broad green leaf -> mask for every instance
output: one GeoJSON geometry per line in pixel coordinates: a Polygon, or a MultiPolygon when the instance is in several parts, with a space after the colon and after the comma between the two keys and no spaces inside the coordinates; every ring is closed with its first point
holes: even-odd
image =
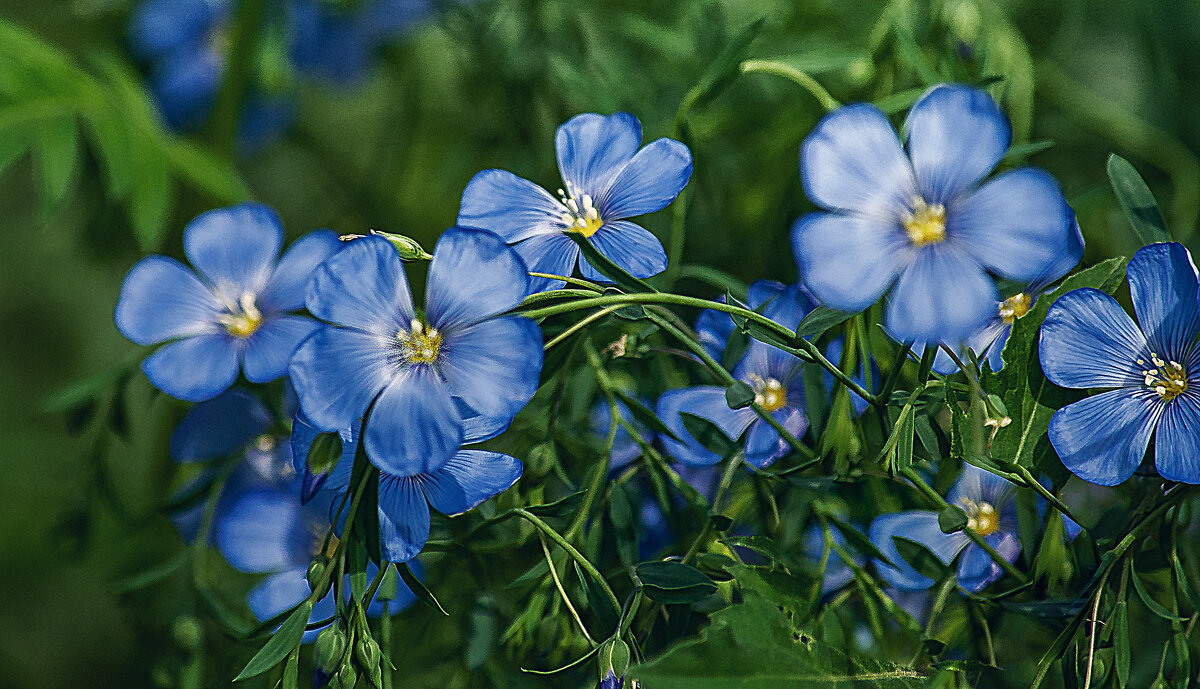
{"type": "Polygon", "coordinates": [[[636,573],[643,586],[643,592],[649,598],[661,603],[678,604],[693,603],[704,599],[716,591],[716,586],[711,579],[697,568],[675,561],[655,561],[639,564],[636,568],[636,573]]]}
{"type": "Polygon", "coordinates": [[[736,381],[725,389],[725,396],[727,404],[731,409],[741,409],[750,406],[756,400],[756,394],[753,388],[748,384],[743,381],[736,381]]]}
{"type": "Polygon", "coordinates": [[[700,416],[686,412],[680,412],[681,421],[689,434],[704,447],[723,458],[729,458],[740,450],[739,445],[710,420],[700,416]]]}
{"type": "Polygon", "coordinates": [[[1121,206],[1142,243],[1145,244],[1172,241],[1163,216],[1151,191],[1131,163],[1116,154],[1111,154],[1107,162],[1107,170],[1110,182],[1121,206]]]}
{"type": "Polygon", "coordinates": [[[819,305],[803,317],[796,329],[797,338],[807,338],[820,336],[830,329],[844,322],[857,314],[834,310],[824,306],[819,305]]]}
{"type": "Polygon", "coordinates": [[[943,533],[951,534],[962,531],[968,525],[969,519],[965,512],[962,508],[955,505],[949,505],[938,514],[938,521],[939,527],[943,533]]]}
{"type": "Polygon", "coordinates": [[[268,641],[251,659],[235,679],[237,681],[251,678],[270,670],[291,653],[299,647],[307,623],[314,603],[310,600],[306,600],[297,607],[268,641]]]}

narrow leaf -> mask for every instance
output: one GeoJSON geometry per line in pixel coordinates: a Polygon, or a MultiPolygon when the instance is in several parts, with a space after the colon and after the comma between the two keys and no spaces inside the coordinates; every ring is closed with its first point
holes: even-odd
{"type": "Polygon", "coordinates": [[[313,607],[312,600],[306,600],[297,607],[268,641],[251,659],[235,679],[237,681],[254,677],[273,668],[290,653],[296,650],[299,646],[313,607]]]}
{"type": "Polygon", "coordinates": [[[1143,244],[1171,241],[1170,235],[1166,228],[1165,220],[1151,191],[1131,163],[1116,154],[1111,154],[1107,163],[1107,170],[1110,182],[1121,206],[1143,244]]]}

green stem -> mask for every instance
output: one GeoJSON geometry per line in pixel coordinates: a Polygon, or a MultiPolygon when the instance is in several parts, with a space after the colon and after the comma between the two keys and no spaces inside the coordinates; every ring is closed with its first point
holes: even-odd
{"type": "Polygon", "coordinates": [[[211,139],[216,147],[228,157],[232,158],[242,106],[249,89],[252,68],[263,16],[264,0],[240,0],[229,36],[230,50],[224,73],[224,79],[214,105],[211,123],[211,139]]]}
{"type": "Polygon", "coordinates": [[[522,517],[532,524],[548,537],[561,547],[599,584],[615,610],[621,610],[621,604],[604,578],[591,562],[576,549],[561,535],[537,516],[523,508],[515,508],[512,513],[522,517]]]}
{"type": "Polygon", "coordinates": [[[747,60],[741,63],[740,67],[741,73],[759,73],[770,74],[788,79],[810,93],[828,113],[841,106],[840,102],[831,96],[827,90],[815,79],[806,73],[793,67],[779,62],[767,60],[747,60]]]}
{"type": "Polygon", "coordinates": [[[599,310],[582,319],[565,330],[545,344],[544,349],[547,351],[588,325],[624,307],[614,305],[599,310]]]}
{"type": "Polygon", "coordinates": [[[574,277],[542,272],[530,271],[528,274],[532,277],[563,281],[570,284],[587,289],[598,294],[603,293],[603,287],[589,281],[574,277]]]}

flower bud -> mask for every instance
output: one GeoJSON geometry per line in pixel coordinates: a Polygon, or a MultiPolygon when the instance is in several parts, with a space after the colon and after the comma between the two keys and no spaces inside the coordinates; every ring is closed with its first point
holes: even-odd
{"type": "Polygon", "coordinates": [[[314,662],[317,668],[327,675],[333,674],[339,666],[344,656],[348,642],[345,634],[338,624],[332,624],[319,633],[315,642],[314,655],[314,662]]]}
{"type": "Polygon", "coordinates": [[[381,658],[381,651],[377,642],[369,636],[365,636],[358,639],[355,650],[356,658],[360,668],[369,678],[373,686],[382,688],[382,678],[380,666],[381,658]]]}
{"type": "Polygon", "coordinates": [[[341,667],[337,675],[336,679],[344,689],[352,689],[357,682],[358,677],[352,663],[346,662],[341,667]]]}
{"type": "Polygon", "coordinates": [[[330,580],[322,581],[327,567],[330,565],[325,557],[319,556],[311,562],[306,573],[307,581],[311,590],[318,593],[318,598],[323,597],[327,592],[332,583],[330,580]],[[316,589],[321,588],[319,592],[316,589]]]}
{"type": "Polygon", "coordinates": [[[601,684],[602,689],[617,689],[623,685],[624,676],[630,662],[630,651],[626,643],[619,638],[613,637],[604,642],[601,646],[598,655],[601,684]]]}
{"type": "Polygon", "coordinates": [[[370,234],[382,237],[389,241],[398,253],[402,261],[409,262],[421,260],[429,260],[433,257],[424,250],[416,240],[406,236],[372,229],[370,234]]]}

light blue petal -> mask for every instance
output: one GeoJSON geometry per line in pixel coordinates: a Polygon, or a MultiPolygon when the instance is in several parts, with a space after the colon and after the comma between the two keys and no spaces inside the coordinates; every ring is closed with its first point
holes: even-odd
{"type": "Polygon", "coordinates": [[[896,567],[892,567],[882,562],[875,563],[880,577],[893,586],[905,590],[918,590],[930,587],[935,582],[921,574],[901,557],[892,537],[898,536],[915,541],[925,546],[943,562],[949,564],[970,541],[964,533],[944,534],[939,527],[937,513],[926,511],[909,511],[882,515],[872,522],[869,531],[869,539],[896,567]]]}
{"type": "Polygon", "coordinates": [[[384,559],[398,563],[406,562],[419,554],[428,539],[430,526],[429,506],[418,482],[412,478],[385,475],[381,475],[379,485],[378,510],[381,534],[381,548],[384,559]]]}
{"type": "Polygon", "coordinates": [[[283,255],[259,297],[256,304],[264,313],[290,311],[297,311],[304,308],[307,284],[315,268],[333,255],[345,245],[332,230],[318,230],[309,233],[293,243],[283,255]]]}
{"type": "Polygon", "coordinates": [[[215,527],[215,544],[232,567],[243,572],[273,572],[306,565],[310,555],[308,541],[317,537],[305,531],[301,518],[301,507],[297,496],[274,490],[254,490],[241,495],[215,527]]]}
{"type": "MultiPolygon", "coordinates": [[[[1200,483],[1200,395],[1190,390],[1164,404],[1155,439],[1155,462],[1159,473],[1164,479],[1192,484],[1200,483]]],[[[1189,386],[1200,386],[1200,378],[1193,374],[1189,386]]]]}
{"type": "Polygon", "coordinates": [[[1030,283],[1025,292],[1033,296],[1045,292],[1050,285],[1068,274],[1081,261],[1085,248],[1085,243],[1077,219],[1073,219],[1072,228],[1068,235],[1066,249],[1057,260],[1048,266],[1045,271],[1030,283]]]}
{"type": "MultiPolygon", "coordinates": [[[[661,273],[667,267],[667,257],[661,242],[654,234],[634,223],[622,220],[605,223],[589,240],[601,254],[633,276],[640,278],[647,278],[661,273]]],[[[606,283],[611,282],[585,260],[580,262],[581,273],[586,279],[606,283]]]]}
{"type": "Polygon", "coordinates": [[[512,422],[512,418],[507,416],[495,417],[481,415],[471,408],[460,398],[455,397],[454,402],[462,420],[463,436],[463,443],[467,444],[479,442],[490,439],[505,431],[512,422]]]}
{"type": "Polygon", "coordinates": [[[663,138],[650,143],[643,148],[621,169],[597,203],[602,219],[630,218],[660,210],[670,204],[686,186],[692,173],[692,156],[687,146],[675,140],[663,138]]]}
{"type": "Polygon", "coordinates": [[[414,315],[413,301],[401,259],[389,242],[380,236],[368,236],[353,241],[315,269],[307,287],[306,304],[309,311],[318,318],[336,324],[393,337],[400,327],[409,328],[414,315]]]}
{"type": "MultiPolygon", "coordinates": [[[[777,430],[761,418],[754,421],[750,426],[745,439],[745,459],[747,463],[759,469],[766,468],[788,452],[791,448],[790,444],[784,440],[777,430]]],[[[802,437],[808,426],[807,419],[800,410],[788,407],[772,412],[773,418],[777,421],[795,437],[802,437]]]]}
{"type": "Polygon", "coordinates": [[[952,504],[959,504],[964,498],[975,503],[985,502],[990,504],[998,511],[1000,520],[1012,510],[1005,509],[1014,496],[1015,485],[1002,477],[970,464],[964,464],[959,478],[947,495],[946,500],[952,504]]]}
{"type": "Polygon", "coordinates": [[[241,388],[232,388],[210,400],[197,404],[186,414],[173,431],[169,443],[169,454],[176,462],[187,462],[224,457],[241,448],[271,427],[271,416],[260,400],[241,388]]]}
{"type": "Polygon", "coordinates": [[[628,113],[619,112],[608,117],[592,113],[576,115],[558,128],[555,141],[559,166],[563,181],[576,185],[595,199],[599,199],[603,190],[626,163],[633,158],[641,142],[642,132],[640,123],[636,117],[628,113]]]}
{"type": "Polygon", "coordinates": [[[322,326],[299,346],[292,358],[289,371],[302,412],[314,425],[323,430],[337,431],[351,427],[359,421],[376,395],[398,374],[398,368],[388,360],[389,342],[386,338],[350,329],[322,326]]]}
{"type": "Polygon", "coordinates": [[[426,291],[426,315],[432,326],[449,334],[453,329],[464,328],[516,307],[528,293],[528,270],[524,261],[496,235],[490,232],[455,227],[443,233],[437,244],[430,265],[426,291]]]}
{"type": "Polygon", "coordinates": [[[1144,365],[1137,364],[1138,360],[1149,361],[1144,335],[1112,297],[1098,290],[1086,288],[1070,291],[1052,304],[1042,325],[1039,338],[1039,359],[1046,377],[1057,385],[1072,388],[1142,386],[1144,365]]]}
{"type": "MultiPolygon", "coordinates": [[[[958,577],[959,584],[965,591],[978,592],[1000,578],[1004,572],[1001,566],[995,562],[984,549],[973,543],[967,547],[959,566],[958,577]]],[[[986,541],[1008,562],[1013,562],[1020,553],[1021,547],[1019,540],[1011,532],[999,531],[985,537],[986,541]]]]}
{"type": "MultiPolygon", "coordinates": [[[[616,469],[630,464],[642,454],[642,448],[629,433],[624,425],[618,425],[613,437],[613,444],[609,459],[609,469],[616,469]]],[[[590,427],[593,434],[602,442],[606,440],[612,428],[612,413],[607,400],[599,400],[592,406],[589,416],[590,427]]],[[[627,406],[618,399],[616,405],[620,419],[634,427],[644,439],[648,436],[646,429],[634,419],[627,406]]]]}
{"type": "Polygon", "coordinates": [[[1189,252],[1178,242],[1152,244],[1142,248],[1128,261],[1127,274],[1133,304],[1141,329],[1146,335],[1152,352],[1168,360],[1182,362],[1190,352],[1200,331],[1200,311],[1196,308],[1197,283],[1196,270],[1189,252]]]}
{"type": "Polygon", "coordinates": [[[564,225],[562,218],[567,209],[542,187],[504,170],[492,169],[479,172],[469,181],[463,193],[456,225],[488,230],[498,235],[507,243],[515,243],[534,236],[560,232],[564,225]]]}
{"type": "Polygon", "coordinates": [[[364,438],[368,457],[382,471],[401,478],[436,471],[461,447],[463,436],[461,418],[446,385],[428,365],[406,366],[380,394],[366,423],[364,438]]]}
{"type": "Polygon", "coordinates": [[[416,476],[429,503],[441,513],[452,516],[463,513],[511,487],[521,476],[523,467],[520,461],[506,454],[479,450],[460,450],[440,469],[431,474],[416,476]]]}
{"type": "Polygon", "coordinates": [[[255,383],[266,383],[286,375],[291,357],[301,343],[322,325],[310,318],[298,316],[279,316],[265,321],[247,341],[244,353],[244,365],[245,375],[248,380],[255,383]]]}
{"type": "MultiPolygon", "coordinates": [[[[764,379],[772,378],[780,382],[785,388],[789,388],[803,361],[797,357],[776,347],[757,340],[751,340],[745,356],[735,369],[734,377],[752,384],[754,376],[764,379]]],[[[792,399],[789,393],[788,404],[792,406],[800,406],[802,399],[792,399]]]]}
{"type": "MultiPolygon", "coordinates": [[[[868,368],[865,362],[859,360],[856,372],[850,378],[869,392],[878,384],[879,371],[873,361],[868,368]],[[870,371],[869,380],[867,372],[869,367],[870,371]]],[[[840,337],[830,341],[826,348],[825,356],[829,361],[841,365],[844,342],[840,337]]],[[[850,392],[851,407],[856,417],[864,413],[869,406],[868,402],[856,393],[850,392]]],[[[823,378],[827,392],[833,393],[836,385],[835,380],[831,374],[823,373],[823,378]]],[[[793,384],[803,385],[803,378],[798,378],[793,384]]]]}
{"type": "Polygon", "coordinates": [[[905,123],[907,146],[920,195],[929,203],[946,203],[974,186],[992,170],[1006,154],[1011,141],[1011,125],[997,104],[987,92],[958,84],[943,84],[930,89],[915,102],[905,123]]]}
{"type": "Polygon", "coordinates": [[[912,168],[887,117],[874,105],[859,103],[841,107],[825,116],[803,142],[800,159],[801,176],[806,194],[815,204],[828,211],[843,211],[885,222],[897,222],[917,192],[912,168]]]}
{"type": "Polygon", "coordinates": [[[850,312],[858,312],[875,303],[892,284],[902,269],[913,258],[909,242],[898,225],[859,217],[821,213],[812,213],[799,218],[792,228],[791,241],[801,280],[817,300],[830,308],[850,312]]]}
{"type": "Polygon", "coordinates": [[[817,303],[813,296],[801,282],[786,287],[777,294],[773,299],[765,300],[756,306],[754,302],[764,294],[755,294],[755,285],[751,285],[749,296],[751,307],[792,330],[796,329],[802,319],[816,307],[817,303]]]}
{"type": "Polygon", "coordinates": [[[1048,270],[1068,260],[1075,246],[1076,235],[1073,214],[1065,199],[1057,182],[1045,171],[1034,168],[1021,168],[1001,174],[946,209],[946,240],[969,253],[995,273],[1011,280],[1028,282],[1045,275],[1048,270]]]}
{"type": "MultiPolygon", "coordinates": [[[[248,593],[247,604],[258,621],[266,621],[296,606],[310,595],[311,590],[307,582],[306,568],[298,567],[269,575],[248,593]]],[[[324,618],[314,616],[311,620],[315,621],[324,618]]],[[[329,598],[332,602],[332,593],[329,598]]]]}
{"type": "MultiPolygon", "coordinates": [[[[854,572],[836,551],[831,547],[826,564],[822,585],[822,595],[841,588],[854,581],[854,572]]],[[[812,526],[804,533],[803,546],[805,556],[816,563],[820,562],[824,553],[825,541],[824,531],[818,526],[812,526]]],[[[849,550],[845,537],[836,529],[830,529],[831,541],[845,550],[849,550]]],[[[855,558],[855,563],[861,566],[865,565],[865,559],[860,555],[855,558]]]]}
{"type": "MultiPolygon", "coordinates": [[[[517,244],[512,247],[525,262],[529,271],[555,275],[572,276],[579,254],[579,248],[564,232],[557,231],[549,234],[536,235],[517,244]]],[[[529,281],[529,293],[534,293],[563,287],[566,283],[560,280],[531,277],[529,281]]]]}
{"type": "MultiPolygon", "coordinates": [[[[729,314],[713,309],[703,309],[697,317],[694,328],[698,340],[708,354],[719,362],[722,360],[726,346],[735,330],[736,326],[729,314]]],[[[713,300],[722,303],[726,302],[725,295],[721,295],[713,300]]]]}
{"type": "Polygon", "coordinates": [[[448,385],[452,395],[460,398],[479,415],[494,418],[512,418],[527,404],[537,390],[543,359],[542,334],[536,323],[523,317],[503,317],[480,323],[454,332],[444,341],[438,366],[448,385]]]}
{"type": "Polygon", "coordinates": [[[681,443],[665,436],[660,437],[667,452],[684,464],[704,466],[715,464],[721,460],[719,456],[694,440],[684,425],[680,413],[687,412],[710,420],[731,438],[737,440],[752,422],[759,417],[749,408],[737,410],[730,409],[725,399],[724,388],[716,386],[698,386],[667,391],[661,395],[657,404],[657,415],[673,433],[687,444],[681,443]]]}
{"type": "Polygon", "coordinates": [[[154,58],[182,45],[204,37],[214,25],[228,14],[228,6],[221,3],[214,3],[207,0],[148,0],[138,4],[131,10],[128,21],[129,42],[134,53],[144,59],[154,58]]]}
{"type": "Polygon", "coordinates": [[[189,402],[199,402],[210,399],[227,389],[235,381],[238,371],[238,349],[233,340],[225,334],[211,334],[184,339],[163,346],[142,362],[142,370],[153,385],[170,396],[189,402]]]}
{"type": "Polygon", "coordinates": [[[1141,463],[1162,406],[1154,392],[1119,389],[1093,395],[1056,411],[1049,424],[1048,437],[1066,468],[1084,480],[1101,485],[1117,485],[1130,477],[1141,463]]]}
{"type": "Polygon", "coordinates": [[[901,274],[889,298],[886,313],[886,327],[901,341],[935,341],[958,342],[967,338],[985,324],[995,311],[999,296],[993,281],[971,257],[946,245],[938,245],[918,250],[916,259],[901,274]]]}
{"type": "Polygon", "coordinates": [[[257,295],[267,283],[283,242],[283,229],[279,218],[271,208],[259,203],[245,203],[208,211],[198,216],[185,227],[183,234],[184,251],[191,263],[218,293],[223,295],[234,305],[245,291],[257,295]]]}
{"type": "Polygon", "coordinates": [[[167,257],[155,255],[144,258],[133,267],[124,279],[114,314],[115,326],[126,338],[140,345],[156,344],[167,340],[219,331],[218,320],[224,309],[210,289],[199,280],[193,272],[175,260],[167,257]]]}

